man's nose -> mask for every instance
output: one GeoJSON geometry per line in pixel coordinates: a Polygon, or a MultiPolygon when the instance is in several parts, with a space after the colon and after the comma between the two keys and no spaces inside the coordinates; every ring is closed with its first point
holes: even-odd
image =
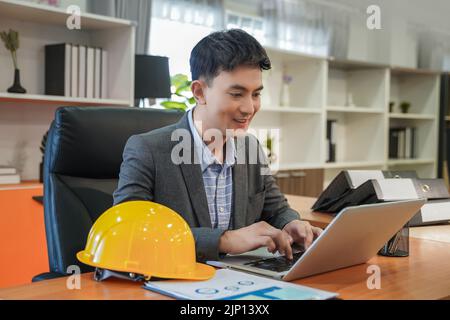
{"type": "Polygon", "coordinates": [[[251,115],[255,112],[256,108],[256,101],[253,100],[251,96],[250,98],[247,98],[243,104],[240,109],[240,111],[244,117],[245,116],[251,115]]]}

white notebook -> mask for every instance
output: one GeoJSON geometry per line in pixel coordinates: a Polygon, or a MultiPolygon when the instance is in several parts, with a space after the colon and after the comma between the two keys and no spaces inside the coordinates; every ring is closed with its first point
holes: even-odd
{"type": "Polygon", "coordinates": [[[335,298],[337,294],[291,283],[279,281],[246,273],[227,269],[219,269],[211,280],[201,281],[173,280],[153,281],[149,281],[144,284],[144,288],[153,291],[179,299],[196,300],[321,300],[335,298]]]}
{"type": "Polygon", "coordinates": [[[94,96],[94,75],[95,53],[94,48],[87,47],[86,68],[86,97],[89,98],[93,98],[94,96]]]}
{"type": "Polygon", "coordinates": [[[72,45],[72,61],[71,68],[72,66],[71,75],[71,97],[78,97],[78,63],[79,49],[78,45],[72,45]]]}
{"type": "Polygon", "coordinates": [[[78,78],[78,95],[83,98],[86,97],[86,46],[81,46],[80,44],[79,49],[79,54],[78,65],[79,69],[78,78]]]}
{"type": "Polygon", "coordinates": [[[101,95],[101,71],[102,57],[102,53],[100,48],[95,48],[95,52],[94,75],[94,98],[99,99],[101,95]]]}

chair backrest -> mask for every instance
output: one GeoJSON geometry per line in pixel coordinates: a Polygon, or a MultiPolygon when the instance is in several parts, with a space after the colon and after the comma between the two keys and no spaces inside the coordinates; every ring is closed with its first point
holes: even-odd
{"type": "Polygon", "coordinates": [[[91,226],[100,215],[113,204],[113,193],[117,185],[123,150],[126,142],[131,135],[145,132],[175,123],[182,117],[183,113],[175,111],[151,109],[105,107],[62,107],[57,109],[47,140],[44,164],[44,201],[45,223],[50,271],[66,275],[69,265],[79,265],[83,273],[93,269],[78,263],[75,254],[84,248],[91,226]]]}

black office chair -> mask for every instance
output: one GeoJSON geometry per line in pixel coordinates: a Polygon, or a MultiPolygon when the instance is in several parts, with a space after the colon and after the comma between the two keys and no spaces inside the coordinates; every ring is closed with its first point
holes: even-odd
{"type": "Polygon", "coordinates": [[[177,122],[184,113],[176,111],[149,109],[105,107],[62,107],[57,110],[49,132],[44,158],[44,204],[45,224],[50,272],[35,276],[33,282],[67,275],[67,268],[72,265],[78,265],[83,273],[94,270],[80,263],[76,258],[76,253],[84,248],[90,228],[96,219],[113,204],[112,194],[117,185],[123,150],[127,140],[131,135],[145,132],[177,122]]]}

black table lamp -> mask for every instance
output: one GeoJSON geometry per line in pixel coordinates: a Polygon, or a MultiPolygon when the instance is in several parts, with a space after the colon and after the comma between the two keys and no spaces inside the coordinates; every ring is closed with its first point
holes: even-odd
{"type": "Polygon", "coordinates": [[[171,87],[169,70],[168,57],[145,55],[135,55],[135,100],[136,106],[139,106],[141,101],[146,98],[171,98],[171,87]]]}

